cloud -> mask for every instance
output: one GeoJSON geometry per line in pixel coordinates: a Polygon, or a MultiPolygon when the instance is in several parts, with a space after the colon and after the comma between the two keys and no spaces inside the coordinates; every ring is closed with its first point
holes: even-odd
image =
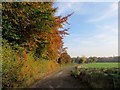
{"type": "Polygon", "coordinates": [[[108,18],[114,17],[118,15],[118,4],[119,3],[115,2],[111,4],[109,8],[108,6],[108,10],[107,8],[104,12],[100,11],[101,15],[99,16],[94,16],[94,18],[88,20],[87,22],[98,22],[108,18]]]}
{"type": "Polygon", "coordinates": [[[118,31],[117,27],[113,26],[103,25],[101,25],[101,27],[96,28],[100,31],[94,36],[93,37],[93,38],[101,43],[110,44],[117,43],[118,39],[118,31]]]}
{"type": "Polygon", "coordinates": [[[65,15],[72,12],[78,13],[80,10],[82,13],[83,9],[82,11],[84,3],[81,3],[77,2],[79,3],[73,2],[58,2],[57,4],[56,2],[58,9],[56,14],[57,16],[61,15],[65,15]]]}
{"type": "MultiPolygon", "coordinates": [[[[68,50],[69,54],[73,57],[74,56],[86,55],[84,56],[107,56],[118,55],[118,31],[117,18],[114,17],[117,17],[118,4],[116,3],[107,3],[103,4],[108,6],[107,7],[105,6],[101,9],[105,9],[103,11],[97,6],[98,4],[94,7],[90,7],[96,4],[94,3],[82,3],[69,2],[65,3],[58,3],[59,7],[57,14],[58,15],[66,15],[66,13],[68,13],[72,11],[76,11],[75,15],[76,14],[80,13],[78,14],[84,13],[83,17],[86,16],[83,19],[83,22],[86,21],[87,18],[88,22],[90,22],[85,25],[83,25],[81,29],[85,30],[88,24],[88,29],[91,31],[86,30],[84,34],[86,35],[82,35],[81,32],[76,31],[69,34],[71,35],[67,37],[69,39],[65,39],[65,46],[69,47],[68,48],[68,50]],[[92,31],[93,33],[92,35],[91,33],[92,31]],[[89,18],[91,19],[88,20],[88,18],[89,18]],[[100,10],[99,12],[97,11],[100,10]],[[90,29],[89,27],[90,25],[90,29]],[[93,12],[95,13],[92,13],[93,12]],[[93,17],[90,17],[91,16],[93,17]],[[113,20],[114,19],[116,20],[113,20]],[[78,33],[75,33],[76,32],[78,33]],[[90,36],[89,34],[90,33],[90,36]]],[[[76,29],[80,29],[79,27],[77,28],[76,26],[73,31],[76,29]]],[[[75,16],[80,16],[82,19],[82,15],[77,15],[75,16]]],[[[74,19],[80,17],[75,17],[73,16],[74,19]]],[[[72,20],[71,18],[71,24],[72,22],[73,18],[72,20]]],[[[75,21],[74,23],[76,23],[75,21]]]]}
{"type": "Polygon", "coordinates": [[[120,0],[56,0],[56,2],[118,2],[120,0]]]}
{"type": "Polygon", "coordinates": [[[59,2],[58,4],[57,2],[58,9],[56,15],[58,16],[65,13],[69,10],[70,10],[71,7],[73,3],[71,2],[68,3],[64,2],[59,2]]]}
{"type": "Polygon", "coordinates": [[[65,44],[67,47],[68,45],[68,50],[69,54],[73,57],[76,56],[80,56],[84,55],[89,57],[90,56],[109,56],[118,55],[118,32],[117,25],[108,25],[110,24],[106,25],[102,24],[101,25],[97,25],[95,29],[96,29],[96,32],[92,35],[86,38],[87,37],[81,37],[80,35],[76,35],[76,37],[73,33],[73,39],[72,39],[66,43],[65,44]]]}

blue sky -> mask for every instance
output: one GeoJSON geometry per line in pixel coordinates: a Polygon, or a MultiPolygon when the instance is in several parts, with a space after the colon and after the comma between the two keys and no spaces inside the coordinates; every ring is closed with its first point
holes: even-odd
{"type": "Polygon", "coordinates": [[[74,14],[70,17],[68,21],[71,24],[63,26],[66,28],[70,27],[69,32],[70,35],[65,37],[63,41],[64,41],[64,46],[67,47],[68,47],[68,52],[71,56],[72,57],[78,56],[82,56],[84,55],[88,57],[91,56],[111,56],[118,55],[118,3],[116,2],[112,3],[114,2],[56,2],[54,5],[54,7],[58,7],[58,9],[55,15],[58,16],[58,15],[65,16],[74,11],[74,14]]]}

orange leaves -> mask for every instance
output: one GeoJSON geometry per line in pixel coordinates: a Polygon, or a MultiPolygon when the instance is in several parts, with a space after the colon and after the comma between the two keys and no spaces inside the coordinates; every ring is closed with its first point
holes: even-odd
{"type": "MultiPolygon", "coordinates": [[[[19,84],[19,82],[22,83],[22,84],[26,82],[29,79],[28,83],[30,83],[30,79],[31,77],[35,79],[40,79],[40,77],[45,76],[45,75],[50,73],[60,66],[57,64],[57,60],[60,55],[60,51],[63,46],[63,40],[62,42],[63,36],[68,35],[67,30],[65,30],[59,31],[59,28],[63,28],[63,22],[67,22],[69,15],[67,17],[63,17],[63,19],[61,16],[55,17],[54,15],[56,11],[56,8],[52,8],[52,3],[46,2],[30,2],[32,3],[26,2],[19,3],[17,2],[13,2],[11,3],[4,3],[3,6],[3,21],[2,19],[3,26],[4,32],[3,30],[3,35],[4,39],[8,40],[8,42],[14,44],[9,47],[16,46],[15,49],[17,49],[16,57],[15,55],[10,55],[12,54],[5,50],[4,51],[4,58],[3,58],[5,62],[4,66],[6,69],[6,65],[12,67],[12,73],[10,70],[11,68],[7,68],[7,73],[6,71],[8,78],[7,76],[7,80],[5,76],[5,81],[6,81],[10,80],[10,84],[15,83],[19,84]],[[11,78],[14,78],[14,75],[16,77],[15,80],[19,81],[17,82],[16,82],[11,78]],[[10,63],[6,63],[6,59],[8,62],[10,63]],[[10,61],[11,59],[12,61],[12,62],[10,61]],[[10,57],[13,56],[15,57],[10,57]],[[14,68],[13,66],[14,64],[14,68]]],[[[4,85],[6,85],[5,82],[4,85]]]]}
{"type": "MultiPolygon", "coordinates": [[[[6,10],[3,10],[3,28],[4,30],[3,37],[13,44],[15,44],[15,43],[29,51],[34,51],[32,52],[37,53],[37,56],[43,56],[45,59],[48,55],[50,58],[50,59],[55,60],[57,57],[58,59],[58,51],[61,47],[61,43],[63,43],[62,38],[63,40],[63,36],[68,35],[67,30],[59,31],[59,28],[63,28],[63,23],[66,22],[67,22],[69,16],[71,16],[71,14],[68,15],[64,17],[58,16],[57,17],[55,16],[54,15],[57,9],[52,7],[53,2],[24,2],[20,3],[13,2],[9,3],[3,4],[3,8],[6,10]],[[9,12],[9,13],[5,11],[8,10],[9,12]],[[9,28],[8,26],[9,24],[9,28]],[[7,30],[6,28],[7,26],[7,30]],[[37,50],[38,48],[38,52],[37,50]],[[11,8],[8,8],[9,7],[11,8]],[[11,15],[12,14],[14,15],[11,15]],[[6,22],[8,23],[5,23],[6,22]]],[[[28,59],[24,51],[24,56],[25,60],[29,60],[28,59]]]]}
{"type": "Polygon", "coordinates": [[[28,55],[26,54],[26,50],[23,51],[23,56],[24,60],[28,60],[28,55]]]}

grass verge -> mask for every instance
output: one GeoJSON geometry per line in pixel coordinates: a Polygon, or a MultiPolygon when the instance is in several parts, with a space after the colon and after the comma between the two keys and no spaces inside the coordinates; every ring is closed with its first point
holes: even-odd
{"type": "Polygon", "coordinates": [[[86,83],[87,86],[88,84],[91,88],[95,89],[94,88],[96,89],[97,88],[105,88],[103,89],[108,88],[120,88],[120,81],[119,83],[120,79],[120,70],[117,66],[117,63],[111,63],[109,66],[109,63],[92,63],[90,64],[84,64],[83,63],[82,68],[76,69],[71,72],[71,75],[75,78],[79,80],[84,83],[86,83]],[[98,66],[99,65],[101,66],[98,66]]]}

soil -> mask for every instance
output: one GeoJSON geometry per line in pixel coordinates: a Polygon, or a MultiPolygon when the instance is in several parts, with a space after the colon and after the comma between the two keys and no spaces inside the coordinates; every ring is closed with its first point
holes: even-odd
{"type": "Polygon", "coordinates": [[[79,80],[74,78],[74,77],[71,76],[71,70],[72,70],[76,67],[74,66],[69,66],[62,68],[56,72],[55,72],[39,81],[32,86],[31,88],[89,88],[88,85],[87,85],[79,80]]]}

